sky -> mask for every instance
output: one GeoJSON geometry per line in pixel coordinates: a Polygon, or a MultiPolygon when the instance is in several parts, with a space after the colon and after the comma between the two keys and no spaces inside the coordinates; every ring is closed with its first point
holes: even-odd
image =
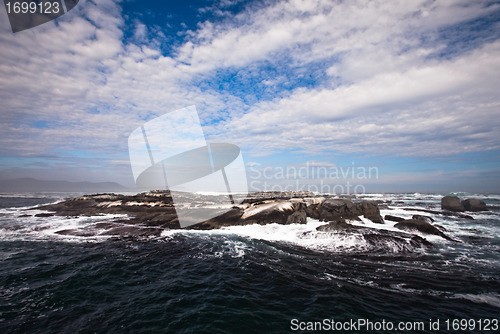
{"type": "Polygon", "coordinates": [[[31,177],[43,180],[88,181],[95,182],[110,181],[134,188],[127,143],[128,136],[144,123],[172,111],[194,105],[198,111],[207,141],[239,145],[246,167],[249,186],[254,190],[305,190],[348,193],[373,192],[500,192],[500,2],[476,0],[348,1],[324,0],[253,1],[231,0],[156,1],[148,0],[81,0],[76,7],[57,19],[31,29],[12,33],[4,6],[0,10],[0,179],[31,177]]]}

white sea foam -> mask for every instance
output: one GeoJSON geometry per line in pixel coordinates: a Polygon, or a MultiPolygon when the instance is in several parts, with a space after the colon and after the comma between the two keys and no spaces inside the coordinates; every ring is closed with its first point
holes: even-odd
{"type": "MultiPolygon", "coordinates": [[[[166,230],[162,232],[162,237],[169,238],[177,234],[190,235],[235,235],[250,239],[261,240],[286,243],[314,250],[335,252],[340,251],[364,251],[372,249],[375,247],[365,240],[363,234],[353,231],[347,233],[327,232],[317,231],[316,228],[327,223],[315,219],[307,218],[307,224],[296,224],[284,225],[276,224],[235,226],[225,227],[215,230],[202,231],[192,230],[166,230]]],[[[389,252],[397,253],[403,251],[404,247],[395,241],[391,242],[386,240],[384,246],[389,252]]],[[[389,230],[401,231],[390,226],[385,226],[389,230]]]]}
{"type": "Polygon", "coordinates": [[[108,222],[117,218],[125,219],[129,216],[121,214],[108,214],[96,216],[66,217],[57,216],[47,217],[36,217],[35,215],[39,213],[47,213],[47,211],[37,210],[29,210],[30,217],[17,217],[20,213],[27,213],[17,209],[14,214],[12,211],[7,219],[0,221],[0,239],[5,240],[52,240],[54,239],[68,241],[80,241],[84,242],[91,241],[101,241],[109,238],[111,236],[102,236],[98,235],[99,229],[95,229],[95,235],[89,236],[77,236],[57,233],[66,230],[79,230],[84,231],[85,229],[92,228],[96,223],[103,222],[108,222]]]}
{"type": "Polygon", "coordinates": [[[475,303],[484,303],[492,306],[499,307],[500,307],[500,294],[495,292],[488,292],[490,293],[476,294],[454,294],[451,298],[467,299],[475,303]]]}
{"type": "MultiPolygon", "coordinates": [[[[443,232],[453,238],[464,236],[482,236],[492,238],[499,234],[500,226],[496,227],[489,226],[479,222],[484,219],[498,219],[498,215],[495,213],[489,213],[483,212],[479,213],[467,212],[467,214],[472,216],[475,220],[469,220],[452,216],[445,216],[438,214],[408,210],[396,207],[390,207],[387,209],[381,209],[380,212],[383,217],[390,215],[406,219],[410,219],[414,215],[421,215],[428,216],[435,220],[433,224],[439,224],[447,230],[443,232]]],[[[374,228],[391,229],[397,222],[385,220],[385,225],[375,224],[370,221],[364,220],[365,224],[370,227],[374,228]]],[[[420,235],[431,241],[435,241],[442,242],[442,238],[428,235],[420,235]]]]}
{"type": "Polygon", "coordinates": [[[246,251],[249,247],[247,244],[241,241],[227,239],[225,240],[224,240],[223,244],[220,250],[215,252],[214,256],[220,258],[224,256],[228,256],[228,255],[234,258],[239,258],[243,257],[246,253],[246,251]]]}
{"type": "Polygon", "coordinates": [[[495,212],[490,212],[485,211],[481,212],[467,212],[467,214],[471,216],[475,219],[477,220],[480,219],[497,219],[499,218],[499,214],[495,212]]]}
{"type": "Polygon", "coordinates": [[[312,249],[325,250],[330,250],[352,248],[358,247],[364,241],[360,235],[338,235],[316,231],[316,227],[326,224],[317,220],[308,218],[307,224],[299,224],[281,225],[276,223],[263,225],[252,225],[224,227],[217,230],[202,231],[188,230],[167,230],[162,233],[162,237],[167,237],[177,234],[218,235],[235,235],[246,238],[260,240],[289,243],[312,249]]]}
{"type": "MultiPolygon", "coordinates": [[[[395,226],[397,222],[386,220],[384,224],[375,223],[368,219],[363,216],[360,216],[361,222],[357,221],[351,221],[350,223],[353,225],[372,228],[374,229],[390,231],[397,232],[407,232],[399,229],[395,226]]],[[[412,231],[412,234],[415,234],[433,243],[441,243],[448,242],[443,238],[436,235],[425,234],[415,230],[416,231],[412,231]]],[[[404,215],[397,215],[407,219],[411,218],[411,214],[409,217],[404,217],[404,215]]]]}

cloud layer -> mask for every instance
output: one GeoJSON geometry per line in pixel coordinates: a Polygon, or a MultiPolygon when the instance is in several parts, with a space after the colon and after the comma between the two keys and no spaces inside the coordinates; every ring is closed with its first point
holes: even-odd
{"type": "Polygon", "coordinates": [[[95,2],[87,0],[56,21],[13,35],[6,19],[0,22],[0,99],[2,103],[0,117],[4,130],[0,136],[0,154],[5,157],[0,167],[5,174],[33,158],[53,167],[65,163],[76,170],[84,164],[112,170],[123,179],[131,177],[127,157],[127,136],[144,122],[169,111],[195,104],[200,112],[209,140],[238,143],[248,156],[262,156],[289,150],[319,155],[357,153],[378,156],[407,156],[420,158],[499,150],[500,71],[500,5],[490,1],[360,1],[292,0],[249,3],[235,16],[223,11],[234,4],[228,0],[200,10],[214,12],[218,20],[199,22],[196,30],[178,32],[177,47],[167,53],[162,47],[166,39],[159,26],[148,25],[147,18],[135,18],[133,27],[127,26],[120,4],[110,0],[95,2]],[[134,31],[130,37],[123,37],[126,30],[134,31]]]}

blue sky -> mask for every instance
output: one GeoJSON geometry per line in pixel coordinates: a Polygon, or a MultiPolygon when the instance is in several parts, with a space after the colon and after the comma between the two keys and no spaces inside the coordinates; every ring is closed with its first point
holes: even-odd
{"type": "MultiPolygon", "coordinates": [[[[197,1],[81,1],[75,8],[56,20],[16,34],[11,33],[4,7],[0,8],[0,63],[0,179],[31,177],[48,180],[89,181],[115,181],[127,186],[135,185],[128,155],[127,139],[131,132],[145,122],[173,110],[196,104],[208,141],[233,143],[240,146],[250,177],[264,171],[299,168],[336,170],[377,168],[377,178],[307,179],[298,180],[305,184],[360,185],[368,192],[500,192],[500,4],[496,1],[336,1],[332,0],[246,1],[237,0],[197,1]]],[[[256,187],[295,184],[297,180],[274,173],[277,178],[253,180],[256,187]]]]}

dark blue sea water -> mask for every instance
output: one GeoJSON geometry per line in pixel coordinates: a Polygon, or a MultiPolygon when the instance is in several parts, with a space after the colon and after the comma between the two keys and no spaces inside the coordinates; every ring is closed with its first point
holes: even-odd
{"type": "MultiPolygon", "coordinates": [[[[367,243],[361,235],[348,236],[316,232],[314,228],[322,223],[312,220],[306,225],[282,226],[275,225],[235,227],[220,231],[165,231],[161,237],[143,239],[96,236],[80,237],[57,235],[56,231],[70,227],[79,228],[111,219],[111,216],[77,218],[63,217],[22,217],[27,207],[66,198],[68,194],[21,194],[0,196],[0,333],[270,333],[313,332],[296,330],[293,324],[316,322],[332,319],[338,322],[365,319],[374,322],[424,322],[424,330],[391,332],[437,332],[430,329],[429,320],[440,320],[440,329],[444,333],[446,319],[500,319],[500,196],[480,196],[492,207],[492,211],[472,214],[475,220],[464,220],[438,215],[431,215],[459,244],[436,237],[426,238],[435,245],[430,249],[402,249],[388,241],[386,245],[367,243]]],[[[438,209],[440,196],[420,194],[378,195],[367,196],[373,199],[392,201],[382,213],[409,217],[416,212],[404,211],[403,207],[438,209]]],[[[479,331],[476,323],[474,332],[493,333],[497,331],[479,331]]],[[[350,332],[375,332],[358,328],[350,332]]],[[[382,227],[391,230],[393,224],[382,227]]]]}

